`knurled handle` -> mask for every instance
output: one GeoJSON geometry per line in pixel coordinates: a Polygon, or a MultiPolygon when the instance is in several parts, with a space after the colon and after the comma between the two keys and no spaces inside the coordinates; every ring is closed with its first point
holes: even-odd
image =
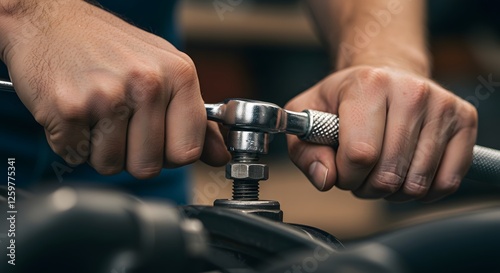
{"type": "Polygon", "coordinates": [[[473,152],[473,160],[470,168],[466,176],[467,180],[468,179],[479,181],[489,182],[496,183],[500,184],[500,151],[493,149],[476,145],[475,144],[473,152]]]}
{"type": "Polygon", "coordinates": [[[334,147],[338,146],[339,120],[337,115],[314,110],[306,110],[302,111],[308,114],[309,118],[309,122],[307,132],[306,134],[300,137],[304,141],[317,144],[334,146],[334,147]]]}

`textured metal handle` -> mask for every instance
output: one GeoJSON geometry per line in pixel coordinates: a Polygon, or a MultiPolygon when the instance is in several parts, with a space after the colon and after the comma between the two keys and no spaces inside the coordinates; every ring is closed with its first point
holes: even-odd
{"type": "Polygon", "coordinates": [[[488,182],[500,184],[500,151],[489,148],[476,145],[473,151],[473,160],[470,168],[466,176],[466,178],[471,180],[488,182]]]}
{"type": "Polygon", "coordinates": [[[300,137],[303,140],[311,143],[334,146],[334,147],[338,146],[339,119],[337,115],[332,114],[318,111],[314,110],[305,110],[304,112],[308,114],[309,118],[309,122],[306,134],[300,137]]]}

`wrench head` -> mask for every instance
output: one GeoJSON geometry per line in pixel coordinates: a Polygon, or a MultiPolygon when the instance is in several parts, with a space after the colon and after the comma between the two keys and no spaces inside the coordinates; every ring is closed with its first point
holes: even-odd
{"type": "Polygon", "coordinates": [[[219,122],[232,129],[245,130],[255,130],[260,132],[275,133],[285,132],[287,124],[287,112],[283,109],[276,105],[271,103],[245,99],[227,99],[223,103],[206,106],[208,119],[219,122]]]}

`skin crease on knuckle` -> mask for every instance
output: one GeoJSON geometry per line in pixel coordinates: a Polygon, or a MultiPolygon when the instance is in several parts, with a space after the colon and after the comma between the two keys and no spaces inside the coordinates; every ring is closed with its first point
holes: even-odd
{"type": "Polygon", "coordinates": [[[388,86],[391,80],[391,74],[387,70],[380,68],[366,67],[362,67],[358,69],[357,74],[357,79],[362,82],[367,86],[376,87],[388,86]]]}
{"type": "Polygon", "coordinates": [[[189,148],[178,147],[174,150],[169,151],[167,155],[168,166],[171,167],[181,166],[193,163],[198,160],[201,156],[203,150],[202,146],[198,145],[195,144],[193,147],[189,148]]]}
{"type": "Polygon", "coordinates": [[[349,161],[350,165],[362,167],[370,167],[374,166],[380,157],[380,151],[375,146],[375,145],[363,142],[357,142],[353,143],[349,142],[345,147],[346,147],[344,152],[347,160],[349,161]]]}
{"type": "Polygon", "coordinates": [[[176,58],[172,61],[171,66],[171,71],[174,71],[172,81],[175,87],[176,86],[175,90],[195,90],[192,87],[198,84],[196,68],[193,62],[187,61],[180,56],[176,56],[176,58]]]}
{"type": "Polygon", "coordinates": [[[142,103],[152,104],[164,99],[166,99],[162,97],[165,92],[162,91],[165,89],[164,78],[159,70],[161,69],[154,69],[147,67],[131,68],[127,78],[130,79],[131,90],[129,91],[131,92],[130,96],[134,101],[142,103]]]}
{"type": "Polygon", "coordinates": [[[397,173],[397,171],[380,171],[375,174],[375,178],[371,185],[375,191],[386,195],[391,194],[397,192],[400,188],[403,182],[403,176],[397,173]]]}
{"type": "Polygon", "coordinates": [[[421,111],[426,108],[426,105],[431,91],[428,82],[421,80],[410,79],[402,80],[408,88],[407,91],[402,91],[406,98],[406,102],[410,105],[410,110],[415,111],[421,111]]]}
{"type": "Polygon", "coordinates": [[[411,197],[416,198],[420,198],[424,197],[427,193],[429,189],[430,185],[430,183],[428,183],[429,177],[429,175],[425,174],[409,174],[404,183],[403,189],[403,193],[411,197]]]}

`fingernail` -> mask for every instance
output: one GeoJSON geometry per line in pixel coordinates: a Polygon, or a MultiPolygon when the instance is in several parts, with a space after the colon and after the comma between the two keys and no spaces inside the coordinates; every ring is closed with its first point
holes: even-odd
{"type": "Polygon", "coordinates": [[[315,161],[310,165],[309,170],[309,176],[312,181],[311,181],[316,188],[321,191],[325,188],[326,181],[328,173],[328,168],[318,161],[315,161]]]}

